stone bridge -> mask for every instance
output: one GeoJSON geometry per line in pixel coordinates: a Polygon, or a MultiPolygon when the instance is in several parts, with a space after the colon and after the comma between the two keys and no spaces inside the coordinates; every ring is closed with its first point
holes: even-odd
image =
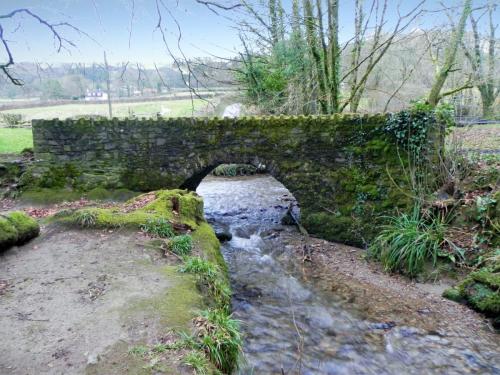
{"type": "Polygon", "coordinates": [[[33,120],[34,150],[37,163],[34,172],[38,187],[69,187],[87,191],[99,186],[109,189],[127,188],[131,190],[140,191],[180,187],[193,190],[212,169],[223,163],[241,163],[266,166],[269,173],[282,183],[293,193],[300,205],[303,225],[313,234],[326,239],[360,245],[374,236],[381,214],[409,204],[409,199],[395,183],[404,186],[404,178],[395,140],[383,131],[387,115],[335,115],[324,117],[259,117],[231,119],[186,118],[147,120],[33,120]]]}

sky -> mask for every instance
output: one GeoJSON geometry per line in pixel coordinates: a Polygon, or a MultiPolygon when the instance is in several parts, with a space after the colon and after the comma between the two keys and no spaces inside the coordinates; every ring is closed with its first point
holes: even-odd
{"type": "MultiPolygon", "coordinates": [[[[25,16],[19,16],[9,21],[1,20],[5,36],[9,40],[16,62],[101,62],[105,50],[110,63],[117,63],[127,61],[139,61],[146,65],[170,63],[170,58],[161,39],[161,33],[155,29],[158,22],[155,0],[0,0],[0,14],[5,14],[17,8],[28,8],[50,22],[68,22],[85,32],[89,36],[80,35],[69,29],[61,29],[61,34],[75,43],[76,47],[69,50],[58,53],[50,31],[36,21],[25,16]]],[[[182,50],[189,57],[196,57],[213,55],[225,57],[233,56],[240,48],[238,33],[234,26],[234,22],[228,19],[224,10],[219,16],[193,0],[163,0],[180,24],[182,29],[182,50]]],[[[353,0],[340,0],[340,40],[348,40],[353,32],[353,0]]],[[[180,52],[176,49],[178,33],[176,25],[166,12],[162,12],[167,40],[176,55],[180,52]]],[[[399,2],[403,11],[414,6],[419,0],[391,0],[393,10],[399,2]]],[[[436,14],[430,14],[423,22],[431,23],[444,21],[436,18],[436,14]]],[[[438,0],[427,0],[426,9],[438,8],[438,0]]],[[[397,13],[392,11],[389,21],[393,22],[397,13]]],[[[291,0],[283,0],[285,8],[290,6],[291,0]]],[[[457,4],[458,0],[447,0],[447,4],[457,4]]],[[[231,4],[232,0],[218,0],[222,3],[231,4]]],[[[248,0],[255,3],[261,0],[248,0]]],[[[0,53],[0,57],[4,59],[5,55],[0,53]]]]}

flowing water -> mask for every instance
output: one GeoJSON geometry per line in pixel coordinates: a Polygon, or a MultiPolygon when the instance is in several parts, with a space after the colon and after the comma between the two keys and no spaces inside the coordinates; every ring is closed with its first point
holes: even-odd
{"type": "Polygon", "coordinates": [[[224,243],[222,249],[229,268],[233,292],[233,308],[235,317],[241,321],[244,335],[244,353],[246,361],[241,370],[242,374],[464,374],[500,374],[500,362],[499,351],[440,335],[427,333],[415,328],[399,326],[391,327],[384,323],[369,321],[342,307],[337,296],[319,289],[311,282],[304,280],[300,272],[294,270],[294,260],[287,246],[274,240],[278,231],[294,231],[295,228],[281,226],[280,221],[293,198],[284,186],[268,175],[251,177],[223,178],[208,177],[199,186],[197,192],[204,198],[206,218],[216,227],[224,228],[232,234],[231,241],[224,243]]]}

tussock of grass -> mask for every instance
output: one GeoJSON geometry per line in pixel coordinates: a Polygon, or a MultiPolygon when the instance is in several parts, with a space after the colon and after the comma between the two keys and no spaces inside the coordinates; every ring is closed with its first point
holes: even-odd
{"type": "Polygon", "coordinates": [[[446,224],[442,219],[438,218],[425,219],[422,215],[419,207],[415,207],[410,214],[404,213],[400,215],[388,218],[389,222],[375,239],[370,249],[370,254],[381,261],[387,271],[397,271],[402,272],[411,276],[415,276],[421,272],[424,266],[425,262],[430,260],[435,265],[443,243],[447,241],[445,237],[446,224]]]}
{"type": "Polygon", "coordinates": [[[192,250],[193,243],[192,238],[190,235],[179,235],[172,238],[171,239],[168,244],[169,249],[174,253],[181,256],[185,256],[190,254],[192,250]]]}
{"type": "Polygon", "coordinates": [[[170,222],[163,218],[151,218],[147,219],[146,223],[141,225],[142,231],[161,238],[170,238],[175,236],[175,233],[170,222]]]}

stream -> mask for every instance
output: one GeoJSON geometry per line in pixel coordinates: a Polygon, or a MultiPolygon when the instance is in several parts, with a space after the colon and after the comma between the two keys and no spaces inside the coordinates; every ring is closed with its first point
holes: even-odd
{"type": "Polygon", "coordinates": [[[240,374],[470,374],[500,374],[500,362],[499,351],[484,348],[469,341],[460,340],[406,326],[391,326],[386,323],[373,321],[345,308],[334,293],[322,289],[312,281],[305,279],[300,271],[299,262],[286,245],[275,240],[280,232],[286,231],[299,238],[301,234],[293,227],[280,225],[280,221],[294,198],[286,188],[269,175],[231,178],[206,177],[196,191],[204,198],[206,219],[215,227],[224,228],[232,234],[232,239],[222,245],[222,251],[229,268],[232,287],[234,317],[240,321],[244,339],[244,361],[240,374]]]}

